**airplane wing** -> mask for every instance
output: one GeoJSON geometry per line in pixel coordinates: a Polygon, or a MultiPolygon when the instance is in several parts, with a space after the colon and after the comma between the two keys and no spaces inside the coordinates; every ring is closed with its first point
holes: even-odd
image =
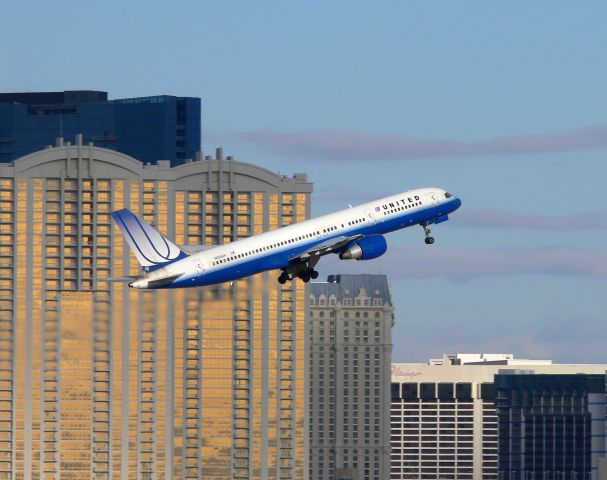
{"type": "Polygon", "coordinates": [[[353,241],[363,237],[365,235],[359,234],[355,235],[349,236],[339,236],[331,238],[325,242],[315,246],[304,252],[290,259],[290,263],[295,263],[304,262],[314,257],[319,257],[336,251],[353,241]]]}

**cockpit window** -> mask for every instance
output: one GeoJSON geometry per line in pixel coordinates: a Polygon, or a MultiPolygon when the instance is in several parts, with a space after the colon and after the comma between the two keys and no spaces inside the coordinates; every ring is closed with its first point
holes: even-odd
{"type": "Polygon", "coordinates": [[[444,192],[446,193],[444,194],[446,198],[451,198],[453,195],[448,192],[444,192]]]}

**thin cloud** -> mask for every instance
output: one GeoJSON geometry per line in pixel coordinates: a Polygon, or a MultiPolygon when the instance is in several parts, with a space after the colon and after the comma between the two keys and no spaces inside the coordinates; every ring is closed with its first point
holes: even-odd
{"type": "Polygon", "coordinates": [[[495,352],[514,353],[516,358],[543,359],[550,359],[558,363],[602,363],[606,360],[604,353],[607,347],[607,337],[603,336],[605,318],[571,315],[558,317],[528,318],[524,333],[504,322],[498,323],[484,322],[469,325],[463,324],[459,328],[450,330],[449,336],[437,336],[434,325],[417,325],[414,334],[417,342],[409,342],[411,325],[405,331],[398,322],[393,332],[394,346],[393,356],[396,362],[425,361],[429,357],[439,357],[446,352],[495,352]]]}
{"type": "Polygon", "coordinates": [[[365,161],[371,159],[393,160],[503,155],[541,154],[585,150],[607,149],[607,125],[598,125],[573,130],[541,135],[525,135],[496,137],[490,139],[470,142],[448,139],[414,137],[399,133],[378,134],[364,131],[334,130],[329,129],[303,132],[284,132],[268,129],[248,131],[224,136],[224,140],[234,140],[249,143],[267,152],[294,157],[303,157],[308,159],[346,161],[365,161]]]}
{"type": "MultiPolygon", "coordinates": [[[[394,362],[427,361],[428,357],[436,358],[447,352],[493,352],[514,353],[515,358],[540,359],[549,359],[556,363],[604,363],[607,346],[607,340],[602,333],[605,329],[594,329],[586,337],[572,340],[567,336],[567,332],[563,332],[556,341],[548,341],[541,337],[540,332],[530,326],[524,334],[508,333],[501,333],[497,336],[494,331],[492,337],[478,338],[475,327],[473,335],[468,332],[467,338],[451,338],[459,329],[450,330],[449,335],[438,339],[435,331],[417,334],[415,342],[410,342],[411,336],[409,332],[402,334],[395,329],[393,333],[394,347],[393,356],[394,362]]],[[[572,325],[578,325],[586,319],[571,318],[572,325]]]]}
{"type": "Polygon", "coordinates": [[[564,215],[554,215],[515,213],[497,209],[463,209],[450,219],[450,224],[460,227],[466,227],[496,229],[520,229],[543,230],[574,230],[578,229],[589,230],[598,230],[607,229],[607,210],[603,210],[564,215]]]}
{"type": "MultiPolygon", "coordinates": [[[[585,248],[547,247],[461,248],[442,248],[435,244],[433,247],[421,246],[397,246],[388,248],[389,262],[381,259],[375,260],[379,268],[393,280],[406,279],[424,279],[443,278],[458,282],[490,277],[501,277],[521,275],[544,275],[566,277],[582,277],[600,279],[607,279],[607,251],[585,248]]],[[[345,273],[358,273],[368,270],[369,266],[366,262],[332,260],[322,265],[323,269],[329,269],[333,271],[337,268],[345,273]]]]}
{"type": "Polygon", "coordinates": [[[344,206],[348,203],[356,205],[371,201],[386,195],[384,191],[384,193],[371,192],[366,190],[362,190],[354,187],[341,185],[330,185],[318,189],[314,194],[314,202],[318,201],[323,202],[328,201],[341,202],[344,206]]]}
{"type": "MultiPolygon", "coordinates": [[[[578,230],[602,230],[607,229],[607,210],[588,211],[565,215],[533,214],[506,211],[501,209],[479,209],[463,208],[450,217],[448,225],[470,228],[501,229],[546,230],[554,231],[578,230]]],[[[314,195],[315,201],[326,202],[339,202],[344,206],[349,203],[356,205],[374,200],[386,194],[366,190],[346,185],[329,185],[318,189],[314,195]]]]}

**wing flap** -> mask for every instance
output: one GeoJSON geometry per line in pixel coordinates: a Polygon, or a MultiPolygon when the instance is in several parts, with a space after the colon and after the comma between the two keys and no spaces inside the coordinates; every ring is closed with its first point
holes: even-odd
{"type": "Polygon", "coordinates": [[[302,261],[306,261],[312,257],[319,257],[336,251],[353,241],[363,237],[365,235],[359,234],[351,236],[344,236],[334,237],[325,242],[315,246],[308,250],[288,260],[292,263],[297,263],[302,261]]]}

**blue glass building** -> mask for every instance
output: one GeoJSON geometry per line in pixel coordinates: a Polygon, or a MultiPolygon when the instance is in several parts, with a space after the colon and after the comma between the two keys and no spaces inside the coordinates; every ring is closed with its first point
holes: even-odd
{"type": "Polygon", "coordinates": [[[605,375],[595,374],[501,374],[495,375],[496,407],[498,418],[498,479],[509,480],[589,480],[597,478],[597,468],[598,458],[605,456],[605,375]]]}
{"type": "Polygon", "coordinates": [[[201,99],[193,97],[157,96],[108,100],[107,92],[97,91],[67,91],[63,92],[0,93],[0,162],[7,162],[42,149],[47,145],[53,145],[57,137],[74,138],[76,134],[82,134],[84,143],[93,142],[96,146],[108,148],[127,154],[146,163],[155,163],[159,160],[170,160],[171,165],[177,165],[195,157],[201,146],[201,99]]]}

